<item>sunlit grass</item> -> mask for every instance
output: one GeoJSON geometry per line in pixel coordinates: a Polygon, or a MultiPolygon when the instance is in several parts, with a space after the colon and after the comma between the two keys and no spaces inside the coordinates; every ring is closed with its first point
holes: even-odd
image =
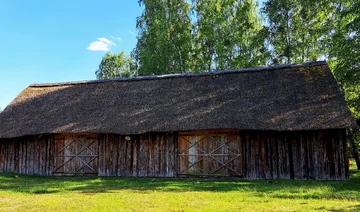
{"type": "Polygon", "coordinates": [[[352,211],[360,210],[360,173],[353,168],[350,181],[293,181],[289,180],[255,181],[247,181],[235,179],[181,179],[117,178],[63,178],[20,175],[16,179],[14,174],[6,174],[0,175],[0,211],[8,211],[12,210],[19,211],[309,211],[313,210],[322,211],[352,211]]]}

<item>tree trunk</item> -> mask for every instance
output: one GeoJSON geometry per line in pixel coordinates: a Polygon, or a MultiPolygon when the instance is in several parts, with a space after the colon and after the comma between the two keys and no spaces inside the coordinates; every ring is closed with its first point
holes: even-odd
{"type": "Polygon", "coordinates": [[[354,138],[356,133],[358,133],[359,129],[349,129],[348,132],[348,139],[350,144],[352,157],[355,159],[357,167],[357,168],[360,172],[360,157],[356,142],[354,138]]]}

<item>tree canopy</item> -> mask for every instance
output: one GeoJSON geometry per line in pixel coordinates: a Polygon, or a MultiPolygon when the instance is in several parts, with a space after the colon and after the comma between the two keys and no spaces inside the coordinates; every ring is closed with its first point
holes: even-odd
{"type": "Polygon", "coordinates": [[[136,46],[132,53],[132,56],[137,66],[139,75],[147,75],[160,74],[177,73],[192,72],[190,67],[191,61],[192,44],[191,37],[190,4],[184,0],[142,0],[138,3],[144,7],[144,10],[141,16],[137,20],[136,28],[138,29],[138,41],[136,46]]]}
{"type": "Polygon", "coordinates": [[[128,77],[132,75],[132,73],[130,69],[131,65],[131,61],[132,61],[130,57],[126,57],[124,51],[123,51],[119,54],[113,54],[109,52],[104,55],[97,71],[95,72],[97,79],[120,78],[118,77],[128,77]]]}

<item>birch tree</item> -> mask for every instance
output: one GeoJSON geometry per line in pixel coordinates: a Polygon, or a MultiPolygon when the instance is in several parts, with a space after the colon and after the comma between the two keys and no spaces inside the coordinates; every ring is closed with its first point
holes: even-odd
{"type": "Polygon", "coordinates": [[[189,15],[190,9],[190,4],[185,0],[139,0],[140,5],[144,6],[144,10],[141,16],[137,18],[138,41],[136,46],[131,55],[134,59],[138,68],[139,75],[167,74],[172,73],[182,73],[191,71],[190,65],[191,55],[191,23],[189,15]]]}
{"type": "Polygon", "coordinates": [[[109,52],[104,55],[96,72],[95,72],[97,79],[107,79],[125,77],[129,77],[133,75],[130,69],[131,65],[131,59],[130,57],[126,57],[124,51],[123,51],[119,54],[113,54],[109,52]]]}
{"type": "Polygon", "coordinates": [[[256,5],[253,0],[245,0],[241,1],[235,0],[211,0],[207,1],[195,0],[193,3],[193,10],[196,15],[196,21],[193,28],[194,36],[196,64],[195,65],[197,71],[204,71],[230,69],[234,69],[238,68],[265,65],[268,54],[265,45],[265,35],[262,27],[262,23],[256,9],[256,5]]]}
{"type": "Polygon", "coordinates": [[[269,48],[272,49],[272,63],[277,64],[282,64],[299,63],[319,60],[326,53],[323,42],[327,39],[328,35],[327,25],[326,24],[328,19],[333,13],[333,9],[330,1],[325,1],[317,0],[313,1],[303,0],[268,0],[265,4],[262,10],[268,23],[268,41],[270,45],[269,48]]]}

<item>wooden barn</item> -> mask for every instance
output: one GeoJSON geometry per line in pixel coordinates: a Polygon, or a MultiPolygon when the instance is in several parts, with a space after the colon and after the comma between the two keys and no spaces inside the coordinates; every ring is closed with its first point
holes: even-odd
{"type": "Polygon", "coordinates": [[[326,62],[312,63],[194,74],[171,75],[49,84],[33,84],[20,93],[0,115],[0,172],[13,172],[21,174],[60,175],[136,176],[141,177],[221,176],[234,176],[246,179],[302,179],[345,180],[349,177],[346,149],[346,128],[357,127],[353,117],[326,62]]]}

